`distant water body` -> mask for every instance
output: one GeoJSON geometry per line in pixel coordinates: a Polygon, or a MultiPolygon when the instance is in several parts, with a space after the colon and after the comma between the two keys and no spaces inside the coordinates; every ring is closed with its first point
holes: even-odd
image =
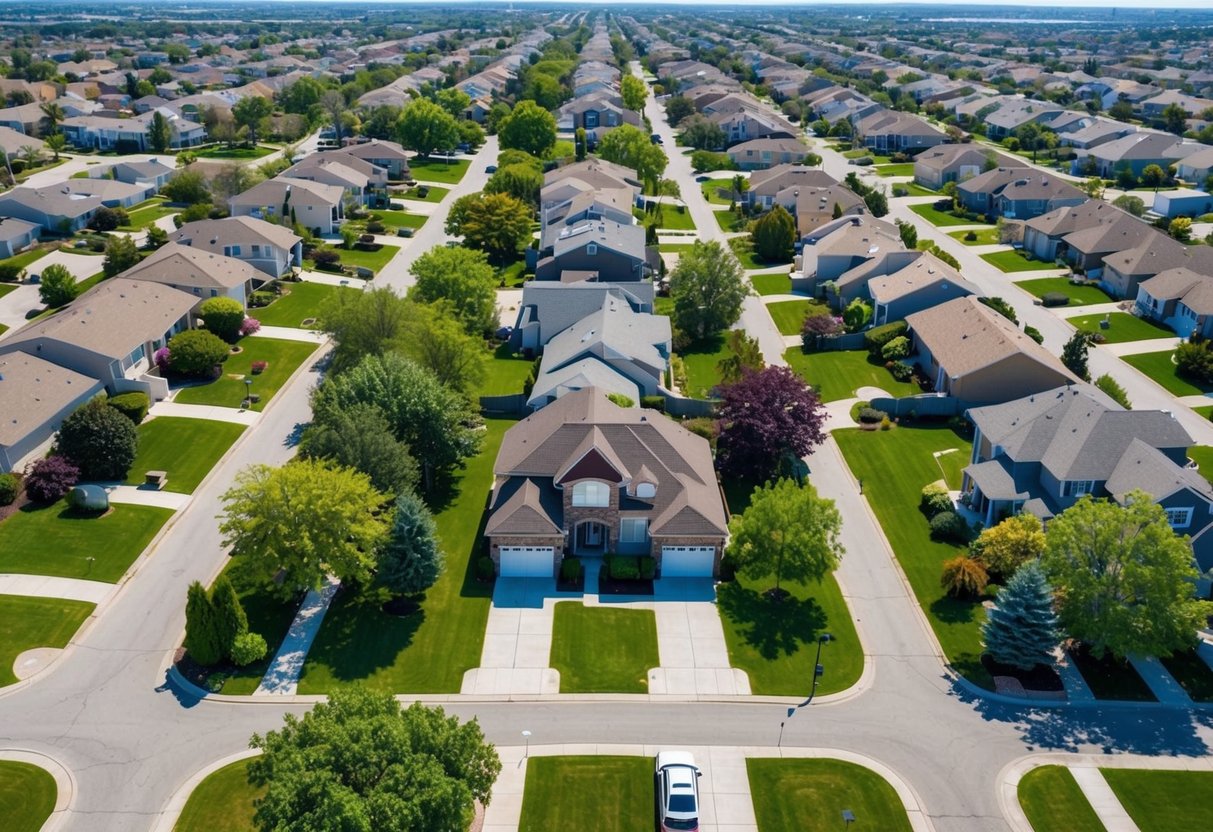
{"type": "Polygon", "coordinates": [[[1080,24],[1094,21],[1071,19],[1008,18],[978,17],[947,17],[945,18],[927,18],[923,22],[960,23],[998,23],[1051,25],[1056,24],[1080,24]]]}

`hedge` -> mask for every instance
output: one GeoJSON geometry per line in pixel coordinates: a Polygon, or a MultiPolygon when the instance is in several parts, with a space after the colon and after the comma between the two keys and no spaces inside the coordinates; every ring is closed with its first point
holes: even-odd
{"type": "Polygon", "coordinates": [[[150,401],[147,394],[139,391],[133,391],[111,397],[107,400],[107,404],[117,410],[129,419],[136,425],[140,424],[146,416],[150,406],[150,401]]]}
{"type": "Polygon", "coordinates": [[[908,329],[906,321],[897,321],[891,323],[871,328],[864,333],[864,346],[873,356],[879,356],[884,345],[895,338],[905,335],[908,329]]]}

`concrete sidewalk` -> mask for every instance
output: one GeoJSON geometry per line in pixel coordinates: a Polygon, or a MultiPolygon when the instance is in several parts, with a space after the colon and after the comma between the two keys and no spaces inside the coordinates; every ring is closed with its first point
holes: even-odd
{"type": "Polygon", "coordinates": [[[113,485],[105,487],[111,503],[148,506],[169,509],[175,511],[183,509],[191,501],[191,495],[165,491],[140,486],[120,485],[113,485]]]}
{"type": "Polygon", "coordinates": [[[0,574],[0,595],[8,595],[67,599],[99,604],[106,600],[116,588],[115,584],[89,580],[37,575],[11,574],[0,574]]]}
{"type": "Polygon", "coordinates": [[[1183,688],[1156,657],[1144,657],[1130,656],[1130,662],[1159,702],[1166,704],[1187,707],[1192,705],[1192,700],[1183,688]]]}
{"type": "Polygon", "coordinates": [[[1148,339],[1118,343],[1102,344],[1098,348],[1118,357],[1153,352],[1170,351],[1176,349],[1184,340],[1174,336],[1165,338],[1148,339]]]}
{"type": "Polygon", "coordinates": [[[316,637],[328,608],[340,585],[336,578],[330,577],[320,590],[310,590],[305,597],[279,649],[254,694],[294,695],[297,691],[298,681],[311,645],[316,637]]]}
{"type": "Polygon", "coordinates": [[[228,422],[250,426],[257,422],[260,413],[256,411],[209,405],[178,404],[170,399],[155,403],[149,410],[149,416],[171,416],[228,422]]]}
{"type": "Polygon", "coordinates": [[[321,331],[279,326],[269,326],[263,325],[258,332],[258,336],[277,339],[312,343],[317,344],[323,343],[327,335],[321,331]]]}
{"type": "Polygon", "coordinates": [[[1093,766],[1071,766],[1070,771],[1088,801],[1108,832],[1140,832],[1139,828],[1130,817],[1108,784],[1100,770],[1093,766]]]}

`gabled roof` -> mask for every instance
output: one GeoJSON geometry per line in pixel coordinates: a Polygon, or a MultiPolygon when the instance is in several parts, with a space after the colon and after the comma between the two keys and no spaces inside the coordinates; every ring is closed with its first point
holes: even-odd
{"type": "Polygon", "coordinates": [[[967,294],[976,295],[981,294],[980,290],[962,277],[960,273],[931,253],[924,252],[910,264],[891,274],[873,279],[868,283],[868,288],[874,300],[880,303],[889,303],[933,285],[947,283],[956,286],[967,294]]]}
{"type": "Polygon", "coordinates": [[[546,505],[541,488],[531,478],[520,478],[514,483],[503,484],[502,489],[510,488],[510,493],[498,493],[499,503],[486,522],[485,536],[502,535],[523,535],[562,534],[561,528],[554,523],[551,517],[552,506],[546,505]]]}
{"type": "Polygon", "coordinates": [[[288,251],[302,240],[290,228],[253,217],[243,216],[213,220],[209,219],[186,223],[169,235],[170,241],[221,254],[225,246],[251,244],[271,245],[288,251]]]}
{"type": "Polygon", "coordinates": [[[1157,501],[1162,500],[1182,490],[1189,490],[1199,495],[1208,502],[1213,502],[1213,487],[1197,469],[1179,466],[1147,442],[1134,437],[1107,478],[1105,488],[1118,500],[1122,500],[1130,491],[1143,490],[1157,501]]]}
{"type": "Polygon", "coordinates": [[[293,201],[309,201],[313,204],[328,205],[341,205],[344,190],[339,186],[306,180],[280,176],[273,179],[266,180],[231,198],[232,204],[280,207],[289,193],[293,201]]]}
{"type": "Polygon", "coordinates": [[[1198,315],[1213,314],[1213,276],[1195,272],[1187,268],[1179,267],[1161,272],[1140,284],[1140,288],[1148,293],[1151,297],[1161,300],[1177,300],[1198,315]]]}
{"type": "Polygon", "coordinates": [[[126,278],[170,285],[196,287],[204,289],[230,289],[243,285],[260,276],[258,271],[247,262],[203,249],[169,242],[121,275],[126,278]]]}
{"type": "Polygon", "coordinates": [[[970,143],[968,144],[942,144],[924,150],[915,157],[914,163],[929,169],[943,170],[955,164],[984,164],[987,159],[994,158],[998,166],[1003,168],[1026,167],[1028,163],[1017,158],[1003,155],[985,146],[970,143]]]}
{"type": "Polygon", "coordinates": [[[0,400],[3,404],[0,414],[0,446],[12,446],[52,419],[66,407],[99,384],[97,380],[37,357],[25,351],[17,351],[0,356],[0,400]]]}

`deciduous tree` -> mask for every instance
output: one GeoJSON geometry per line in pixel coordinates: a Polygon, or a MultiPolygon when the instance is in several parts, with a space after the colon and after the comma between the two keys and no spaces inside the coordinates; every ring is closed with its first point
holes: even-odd
{"type": "Polygon", "coordinates": [[[1045,537],[1042,524],[1038,518],[1028,513],[1022,513],[1007,518],[997,525],[984,529],[973,546],[973,554],[988,572],[1005,578],[1010,576],[1025,563],[1039,558],[1045,548],[1045,537]]]}
{"type": "Polygon", "coordinates": [[[834,501],[820,496],[812,484],[801,485],[790,479],[781,479],[756,488],[745,512],[732,518],[729,525],[730,537],[729,552],[742,574],[757,578],[774,576],[774,592],[779,593],[782,579],[801,582],[816,581],[835,569],[844,551],[840,538],[842,522],[834,501]]]}
{"type": "Polygon", "coordinates": [[[552,150],[556,141],[556,125],[554,115],[531,100],[522,100],[516,105],[509,115],[502,118],[498,126],[500,145],[503,149],[511,148],[525,151],[537,157],[544,157],[552,150]]]}
{"type": "Polygon", "coordinates": [[[127,234],[109,235],[105,245],[105,256],[103,262],[103,271],[106,277],[111,277],[127,270],[141,261],[141,256],[131,236],[127,234]]]}
{"type": "Polygon", "coordinates": [[[727,474],[761,482],[771,477],[785,465],[804,456],[825,439],[824,426],[826,412],[817,397],[802,379],[786,367],[770,366],[758,371],[746,372],[738,382],[721,387],[722,402],[718,414],[721,431],[718,444],[718,464],[727,474]]]}
{"type": "Polygon", "coordinates": [[[754,223],[751,236],[755,251],[763,260],[773,263],[783,262],[791,258],[794,244],[796,240],[796,222],[781,205],[777,205],[754,223]]]}
{"type": "Polygon", "coordinates": [[[496,329],[498,317],[496,289],[498,281],[496,273],[483,252],[460,247],[437,246],[429,250],[414,262],[409,271],[417,281],[409,291],[409,297],[422,303],[432,303],[445,300],[450,302],[452,310],[468,334],[482,336],[489,334],[496,329]]]}
{"type": "Polygon", "coordinates": [[[697,241],[682,255],[671,275],[671,295],[674,305],[672,317],[674,325],[685,334],[694,338],[705,338],[716,334],[732,326],[740,316],[742,304],[749,291],[743,280],[740,264],[715,241],[705,243],[697,241]]]}
{"type": "Polygon", "coordinates": [[[484,251],[491,258],[499,262],[505,262],[515,257],[531,237],[532,211],[526,203],[506,193],[491,194],[470,194],[459,198],[452,206],[447,219],[445,229],[448,234],[462,237],[468,246],[484,251]]]}
{"type": "Polygon", "coordinates": [[[401,144],[405,147],[415,151],[424,158],[437,150],[452,149],[458,142],[458,129],[454,118],[439,105],[427,99],[418,98],[406,105],[401,112],[397,126],[397,135],[401,144]]]}
{"type": "Polygon", "coordinates": [[[250,144],[256,146],[264,121],[271,115],[273,108],[269,100],[259,95],[247,95],[240,99],[232,108],[232,117],[237,124],[247,129],[250,144]]]}
{"type": "Polygon", "coordinates": [[[660,146],[652,143],[648,134],[632,125],[625,124],[611,130],[602,137],[597,149],[599,155],[604,159],[635,170],[639,179],[654,189],[668,163],[668,159],[660,146]]]}
{"type": "Polygon", "coordinates": [[[42,303],[51,308],[58,308],[75,299],[79,293],[79,288],[75,277],[65,266],[56,263],[46,267],[42,270],[38,290],[42,303]]]}
{"type": "Polygon", "coordinates": [[[643,110],[648,94],[648,86],[643,80],[632,75],[624,75],[619,83],[624,106],[628,109],[638,112],[643,110]]]}
{"type": "Polygon", "coordinates": [[[379,407],[369,404],[357,404],[326,413],[324,420],[317,420],[305,431],[299,446],[302,457],[328,460],[338,465],[354,469],[367,475],[376,489],[386,494],[397,493],[416,488],[420,481],[419,467],[406,443],[397,440],[379,407]]]}
{"type": "Polygon", "coordinates": [[[136,456],[138,445],[138,433],[132,421],[107,404],[102,396],[80,406],[62,422],[55,443],[56,453],[68,458],[79,468],[82,480],[124,480],[136,456]]]}

